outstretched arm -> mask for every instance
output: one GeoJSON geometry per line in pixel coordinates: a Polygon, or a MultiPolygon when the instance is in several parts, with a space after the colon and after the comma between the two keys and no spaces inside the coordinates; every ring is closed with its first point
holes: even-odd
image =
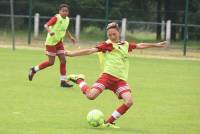
{"type": "Polygon", "coordinates": [[[156,47],[165,47],[166,45],[166,41],[162,42],[156,43],[142,43],[136,44],[136,48],[139,49],[151,48],[156,47]]]}
{"type": "Polygon", "coordinates": [[[89,55],[93,53],[98,52],[98,49],[96,48],[89,48],[91,49],[86,49],[75,51],[67,51],[66,50],[65,55],[71,57],[78,56],[89,55]]]}

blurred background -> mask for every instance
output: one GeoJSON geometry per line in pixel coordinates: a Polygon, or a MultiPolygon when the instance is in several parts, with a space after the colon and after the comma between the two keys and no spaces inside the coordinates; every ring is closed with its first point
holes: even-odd
{"type": "MultiPolygon", "coordinates": [[[[70,5],[70,20],[71,18],[69,29],[77,39],[77,44],[81,47],[95,46],[106,38],[105,33],[105,27],[108,23],[113,21],[118,22],[121,27],[122,25],[122,38],[128,41],[137,43],[144,42],[156,42],[164,40],[168,40],[168,47],[163,50],[141,50],[135,53],[140,54],[170,56],[177,56],[200,57],[200,0],[80,0],[37,0],[0,0],[0,47],[10,47],[14,44],[13,49],[20,47],[42,48],[43,47],[46,36],[43,26],[48,20],[58,12],[58,6],[63,3],[70,5]],[[13,25],[12,27],[12,10],[13,12],[13,25]],[[11,33],[13,28],[13,34],[11,33]],[[12,34],[14,38],[12,40],[12,34]]],[[[71,43],[66,39],[66,44],[70,50],[71,43]]]]}

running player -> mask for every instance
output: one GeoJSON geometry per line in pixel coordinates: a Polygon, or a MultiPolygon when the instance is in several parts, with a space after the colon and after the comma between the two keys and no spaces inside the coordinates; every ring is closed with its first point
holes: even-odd
{"type": "Polygon", "coordinates": [[[34,75],[39,71],[53,65],[55,61],[55,58],[57,55],[60,61],[60,86],[63,87],[70,87],[74,86],[66,82],[66,61],[64,48],[63,39],[64,38],[66,34],[70,40],[71,40],[73,44],[75,44],[75,40],[74,38],[68,30],[69,21],[70,21],[68,16],[69,14],[69,10],[68,5],[64,4],[61,4],[59,7],[59,13],[52,17],[44,26],[44,27],[48,33],[47,36],[45,44],[46,46],[46,52],[45,52],[48,57],[48,60],[43,62],[39,64],[34,67],[30,68],[28,77],[31,82],[32,80],[34,75]]]}

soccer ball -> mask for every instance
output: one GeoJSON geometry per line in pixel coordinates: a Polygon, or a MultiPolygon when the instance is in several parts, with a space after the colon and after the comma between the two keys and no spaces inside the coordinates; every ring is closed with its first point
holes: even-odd
{"type": "Polygon", "coordinates": [[[103,124],[104,122],[104,115],[100,110],[96,109],[92,110],[88,113],[87,118],[87,122],[88,122],[90,126],[95,127],[97,127],[103,124]]]}

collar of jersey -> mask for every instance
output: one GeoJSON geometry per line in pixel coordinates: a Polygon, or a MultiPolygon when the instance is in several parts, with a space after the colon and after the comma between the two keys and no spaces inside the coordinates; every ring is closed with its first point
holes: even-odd
{"type": "Polygon", "coordinates": [[[125,43],[125,41],[121,41],[121,40],[117,43],[113,43],[109,38],[106,42],[106,43],[110,44],[109,43],[113,44],[124,45],[125,43]]]}

